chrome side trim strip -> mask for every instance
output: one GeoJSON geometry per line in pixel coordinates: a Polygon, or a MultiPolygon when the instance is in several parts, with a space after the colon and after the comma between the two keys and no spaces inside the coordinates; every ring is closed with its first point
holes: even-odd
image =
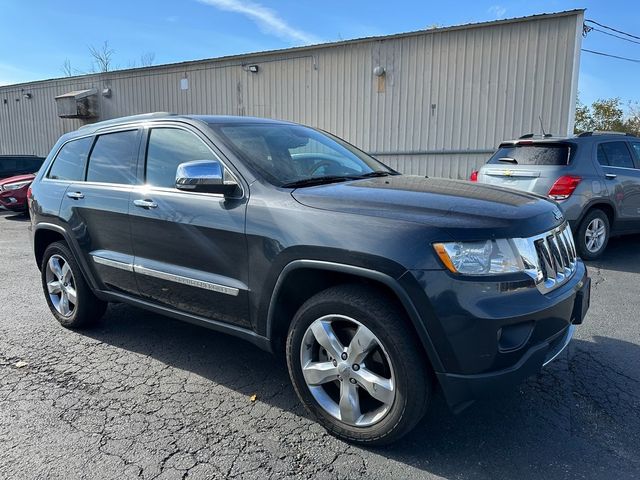
{"type": "Polygon", "coordinates": [[[133,272],[156,278],[186,285],[213,291],[233,296],[237,296],[240,289],[204,281],[182,276],[160,271],[137,265],[133,265],[133,272]]]}
{"type": "Polygon", "coordinates": [[[110,259],[95,255],[91,255],[95,263],[127,271],[177,283],[198,288],[200,288],[228,295],[235,296],[239,294],[240,289],[205,281],[152,269],[139,265],[135,265],[110,259]]]}
{"type": "Polygon", "coordinates": [[[124,270],[130,272],[134,272],[134,266],[131,264],[117,261],[109,259],[95,255],[92,255],[94,262],[103,265],[124,270]]]}

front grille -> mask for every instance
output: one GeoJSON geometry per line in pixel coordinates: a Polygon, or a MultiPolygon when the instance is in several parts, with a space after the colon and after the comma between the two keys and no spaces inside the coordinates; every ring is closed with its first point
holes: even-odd
{"type": "Polygon", "coordinates": [[[570,228],[566,222],[563,225],[541,235],[526,240],[533,243],[537,258],[537,262],[536,282],[539,289],[544,293],[548,292],[558,287],[564,283],[572,276],[576,269],[577,263],[577,256],[574,241],[570,228]]]}

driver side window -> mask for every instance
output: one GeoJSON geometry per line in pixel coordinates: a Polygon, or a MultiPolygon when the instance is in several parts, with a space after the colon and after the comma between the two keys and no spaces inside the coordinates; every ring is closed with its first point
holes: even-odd
{"type": "Polygon", "coordinates": [[[218,160],[211,150],[196,136],[192,133],[181,129],[160,127],[151,129],[148,141],[146,160],[146,184],[157,187],[168,188],[175,188],[175,178],[178,165],[185,162],[200,160],[218,160]]]}

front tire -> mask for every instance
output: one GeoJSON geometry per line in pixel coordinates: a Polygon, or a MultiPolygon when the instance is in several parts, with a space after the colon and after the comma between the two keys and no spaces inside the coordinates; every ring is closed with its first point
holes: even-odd
{"type": "Polygon", "coordinates": [[[79,267],[67,245],[62,242],[55,242],[48,246],[44,253],[41,268],[42,285],[47,303],[51,311],[60,324],[67,328],[73,329],[87,327],[97,322],[103,315],[108,304],[95,296],[86,282],[79,267]]]}
{"type": "Polygon", "coordinates": [[[595,260],[599,258],[605,250],[609,240],[610,234],[610,226],[609,219],[605,212],[599,209],[594,209],[588,213],[581,223],[578,229],[576,241],[578,250],[580,257],[586,260],[595,260]]]}
{"type": "Polygon", "coordinates": [[[431,380],[426,358],[395,303],[380,292],[357,285],[345,285],[330,288],[316,295],[303,304],[295,316],[289,330],[286,352],[290,376],[298,397],[310,413],[332,434],[347,441],[369,445],[382,445],[392,443],[411,431],[424,415],[431,393],[431,380]]]}

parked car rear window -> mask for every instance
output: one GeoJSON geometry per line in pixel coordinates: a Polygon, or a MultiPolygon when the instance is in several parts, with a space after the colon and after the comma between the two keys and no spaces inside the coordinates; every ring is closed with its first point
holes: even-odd
{"type": "Polygon", "coordinates": [[[636,165],[640,165],[640,142],[631,142],[631,145],[633,150],[635,154],[636,160],[636,165]]]}
{"type": "Polygon", "coordinates": [[[214,154],[197,136],[185,130],[173,128],[155,128],[151,130],[148,142],[146,166],[146,183],[157,187],[174,188],[177,168],[180,163],[198,160],[216,160],[214,154]]]}
{"type": "Polygon", "coordinates": [[[33,157],[9,156],[7,157],[0,157],[0,175],[4,175],[8,174],[10,175],[26,173],[34,173],[38,171],[44,160],[44,158],[38,157],[33,157]]]}
{"type": "Polygon", "coordinates": [[[546,145],[524,144],[526,145],[515,145],[501,146],[495,154],[490,159],[488,163],[492,164],[533,165],[546,165],[565,166],[569,163],[570,149],[568,145],[559,144],[555,145],[552,144],[546,145]]]}
{"type": "Polygon", "coordinates": [[[128,131],[106,134],[99,136],[91,153],[89,160],[89,165],[87,173],[87,181],[120,184],[131,184],[135,183],[134,163],[134,154],[136,150],[138,135],[137,129],[128,131]]]}
{"type": "Polygon", "coordinates": [[[615,167],[634,168],[634,164],[629,150],[625,142],[618,141],[616,142],[611,142],[601,143],[598,147],[598,152],[597,154],[598,162],[602,165],[615,167]]]}
{"type": "Polygon", "coordinates": [[[84,180],[86,161],[89,150],[93,141],[93,137],[87,137],[70,141],[64,145],[58,153],[49,172],[47,177],[51,179],[71,181],[79,181],[84,180]]]}

